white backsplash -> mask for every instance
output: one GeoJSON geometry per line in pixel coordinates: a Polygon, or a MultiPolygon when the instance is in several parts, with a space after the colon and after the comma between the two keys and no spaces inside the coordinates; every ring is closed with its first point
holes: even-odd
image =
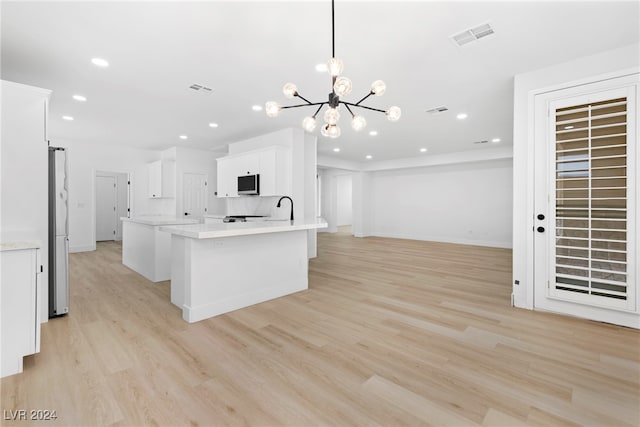
{"type": "Polygon", "coordinates": [[[279,196],[270,196],[266,197],[260,196],[239,196],[241,197],[227,198],[227,215],[256,215],[287,219],[290,214],[290,205],[289,200],[283,200],[281,209],[276,207],[277,203],[280,198],[279,196]]]}

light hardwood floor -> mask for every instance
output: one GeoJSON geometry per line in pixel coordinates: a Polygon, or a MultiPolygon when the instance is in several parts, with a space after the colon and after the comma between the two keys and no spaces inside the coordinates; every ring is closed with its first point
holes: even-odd
{"type": "Polygon", "coordinates": [[[535,425],[550,426],[640,426],[640,334],[636,330],[546,313],[510,308],[511,254],[509,250],[381,238],[352,238],[348,233],[318,234],[319,256],[310,263],[310,290],[189,325],[169,301],[169,282],[151,283],[122,265],[119,244],[100,243],[96,252],[71,254],[71,313],[43,325],[41,354],[25,358],[25,373],[1,380],[3,415],[19,409],[56,410],[56,422],[3,421],[3,425],[126,426],[149,425],[192,426],[198,425],[385,426],[464,426],[468,425],[501,426],[535,425]]]}

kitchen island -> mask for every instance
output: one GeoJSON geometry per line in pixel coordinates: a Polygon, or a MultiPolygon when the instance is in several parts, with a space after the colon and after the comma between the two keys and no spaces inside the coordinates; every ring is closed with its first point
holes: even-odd
{"type": "Polygon", "coordinates": [[[171,234],[171,302],[182,309],[184,320],[191,323],[241,308],[300,291],[308,289],[308,262],[307,239],[309,230],[327,227],[327,223],[321,219],[291,221],[271,221],[163,226],[160,230],[171,234]]]}
{"type": "Polygon", "coordinates": [[[139,273],[152,282],[164,281],[171,279],[171,240],[169,235],[159,231],[160,226],[173,225],[196,224],[199,220],[181,218],[173,216],[147,215],[129,218],[125,217],[121,218],[123,222],[122,261],[124,265],[139,273]]]}

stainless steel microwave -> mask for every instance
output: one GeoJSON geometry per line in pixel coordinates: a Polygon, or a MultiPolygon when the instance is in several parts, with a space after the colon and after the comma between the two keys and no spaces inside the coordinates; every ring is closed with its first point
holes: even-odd
{"type": "Polygon", "coordinates": [[[240,176],[237,179],[237,187],[239,195],[260,195],[259,180],[259,174],[250,175],[240,176]]]}

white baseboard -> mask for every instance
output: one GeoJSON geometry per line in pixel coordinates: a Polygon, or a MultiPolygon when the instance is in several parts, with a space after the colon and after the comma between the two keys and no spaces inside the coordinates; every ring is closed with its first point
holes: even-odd
{"type": "Polygon", "coordinates": [[[499,248],[512,249],[512,241],[504,242],[497,241],[477,240],[454,238],[447,238],[431,236],[412,235],[397,233],[372,232],[366,235],[371,236],[412,240],[429,241],[447,243],[459,244],[499,248]]]}
{"type": "Polygon", "coordinates": [[[96,248],[95,243],[94,245],[78,246],[70,246],[69,249],[69,253],[87,252],[96,250],[96,248]]]}

